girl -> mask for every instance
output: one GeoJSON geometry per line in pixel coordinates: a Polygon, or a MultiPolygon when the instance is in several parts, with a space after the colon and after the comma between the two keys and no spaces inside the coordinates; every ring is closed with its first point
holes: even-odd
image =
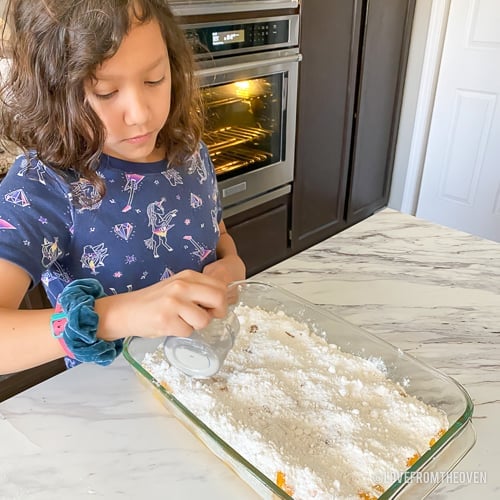
{"type": "Polygon", "coordinates": [[[1,124],[4,137],[23,149],[0,186],[0,373],[10,373],[62,357],[108,364],[120,352],[123,336],[158,337],[169,335],[188,336],[194,329],[205,327],[213,317],[224,317],[227,309],[226,285],[245,277],[245,268],[224,225],[213,166],[202,140],[202,116],[190,49],[165,0],[10,0],[7,7],[11,30],[12,65],[1,92],[1,124]],[[55,310],[17,310],[26,291],[41,281],[55,310]]]}

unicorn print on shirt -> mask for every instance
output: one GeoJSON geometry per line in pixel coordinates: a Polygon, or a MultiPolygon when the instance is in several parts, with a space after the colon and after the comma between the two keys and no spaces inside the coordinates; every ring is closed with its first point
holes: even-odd
{"type": "Polygon", "coordinates": [[[108,249],[104,247],[104,242],[94,246],[90,245],[84,245],[83,252],[80,261],[82,265],[82,268],[90,268],[92,275],[98,275],[96,268],[104,266],[104,260],[108,255],[108,249]]]}
{"type": "Polygon", "coordinates": [[[53,242],[49,240],[45,237],[42,246],[42,264],[46,269],[55,262],[63,253],[58,244],[58,237],[55,237],[53,242]]]}
{"type": "Polygon", "coordinates": [[[71,184],[71,197],[79,208],[77,209],[80,213],[86,210],[96,210],[100,207],[102,202],[99,198],[99,194],[96,188],[88,181],[84,179],[80,179],[80,180],[71,184]]]}
{"type": "Polygon", "coordinates": [[[189,158],[188,163],[188,174],[192,174],[196,172],[199,178],[199,183],[201,184],[207,180],[208,176],[207,169],[204,161],[201,155],[200,151],[199,151],[189,158]]]}
{"type": "Polygon", "coordinates": [[[183,180],[182,177],[178,171],[172,168],[170,168],[163,172],[162,173],[169,182],[171,186],[175,186],[181,184],[183,184],[183,180]]]}
{"type": "Polygon", "coordinates": [[[36,171],[38,178],[38,182],[44,185],[47,184],[44,177],[46,173],[46,168],[44,164],[38,160],[31,161],[31,158],[23,158],[21,165],[17,174],[18,176],[23,177],[30,169],[34,169],[36,171]]]}
{"type": "Polygon", "coordinates": [[[147,208],[148,221],[148,225],[153,230],[150,238],[143,241],[148,249],[153,250],[153,254],[155,258],[159,258],[158,249],[161,246],[165,247],[170,253],[173,249],[167,242],[168,231],[176,224],[170,224],[171,220],[175,217],[178,211],[177,208],[166,213],[163,207],[163,203],[166,201],[163,197],[161,200],[149,204],[147,208]]]}
{"type": "Polygon", "coordinates": [[[45,237],[41,248],[42,252],[42,264],[46,270],[45,273],[47,282],[51,279],[60,279],[66,282],[70,282],[70,278],[68,274],[61,266],[57,260],[63,255],[63,251],[60,248],[58,242],[58,237],[54,237],[52,242],[45,237]],[[49,269],[51,266],[53,269],[49,269]]]}
{"type": "Polygon", "coordinates": [[[219,228],[218,224],[217,215],[218,213],[217,208],[214,208],[210,210],[212,223],[214,230],[218,235],[219,233],[219,228]]]}

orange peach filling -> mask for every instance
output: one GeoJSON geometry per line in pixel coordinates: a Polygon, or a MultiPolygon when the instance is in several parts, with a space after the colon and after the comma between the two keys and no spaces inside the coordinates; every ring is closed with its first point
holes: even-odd
{"type": "Polygon", "coordinates": [[[294,491],[291,487],[286,484],[286,477],[284,473],[282,471],[278,471],[277,473],[276,482],[277,486],[287,493],[288,495],[293,496],[294,491]]]}

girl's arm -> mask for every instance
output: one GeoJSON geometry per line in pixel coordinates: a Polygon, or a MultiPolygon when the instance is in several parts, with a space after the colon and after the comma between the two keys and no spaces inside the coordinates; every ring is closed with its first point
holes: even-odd
{"type": "Polygon", "coordinates": [[[206,326],[213,317],[223,318],[227,311],[228,296],[226,286],[232,282],[245,279],[245,266],[238,254],[233,238],[229,234],[222,220],[219,225],[220,235],[216,250],[218,259],[204,268],[202,273],[191,271],[184,271],[176,274],[170,278],[143,289],[118,295],[113,295],[97,300],[95,309],[99,316],[99,324],[98,337],[108,340],[112,340],[129,336],[158,337],[169,335],[186,336],[190,335],[193,329],[200,329],[206,326]]]}
{"type": "MultiPolygon", "coordinates": [[[[194,328],[199,329],[205,327],[213,317],[223,318],[227,311],[227,293],[226,284],[214,277],[193,271],[183,271],[170,278],[140,290],[106,297],[96,300],[95,310],[99,316],[97,338],[112,340],[134,335],[146,337],[161,337],[169,335],[188,336],[194,328]]],[[[65,354],[58,340],[51,335],[50,321],[54,309],[32,310],[18,310],[19,305],[30,284],[30,276],[19,267],[7,261],[0,259],[0,274],[2,278],[0,285],[0,374],[6,374],[33,367],[61,357],[65,354]]]]}
{"type": "Polygon", "coordinates": [[[138,291],[106,297],[96,301],[96,311],[99,315],[99,324],[98,337],[109,340],[134,335],[148,337],[159,337],[168,335],[187,336],[191,334],[191,330],[205,328],[213,317],[221,318],[226,315],[228,302],[233,298],[227,294],[227,285],[234,281],[245,280],[245,266],[238,253],[233,239],[228,233],[222,220],[219,225],[220,235],[216,250],[218,259],[204,268],[202,273],[188,270],[176,274],[170,278],[138,291]]]}
{"type": "Polygon", "coordinates": [[[31,280],[28,274],[21,268],[0,258],[0,274],[2,278],[0,285],[0,374],[12,373],[24,369],[30,368],[61,357],[65,354],[58,341],[52,337],[50,326],[50,318],[53,313],[52,309],[32,310],[17,310],[28,288],[31,280]]]}

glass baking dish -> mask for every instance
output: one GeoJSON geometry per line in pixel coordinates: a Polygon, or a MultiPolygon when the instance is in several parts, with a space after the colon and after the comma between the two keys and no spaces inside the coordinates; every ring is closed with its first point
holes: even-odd
{"type": "MultiPolygon", "coordinates": [[[[402,385],[407,393],[445,412],[449,422],[449,428],[430,449],[426,452],[389,487],[381,494],[380,499],[392,499],[403,495],[410,498],[424,498],[436,487],[474,445],[476,437],[471,421],[473,410],[473,403],[464,388],[450,377],[416,359],[377,337],[362,330],[339,317],[276,286],[254,281],[245,281],[234,284],[238,292],[238,303],[252,307],[259,307],[272,312],[283,311],[286,315],[311,326],[314,331],[322,332],[328,342],[335,344],[343,351],[368,359],[379,358],[384,362],[389,379],[402,385]]],[[[217,456],[228,465],[263,498],[292,499],[289,495],[230,446],[188,409],[158,380],[141,365],[146,354],[154,352],[160,344],[160,340],[132,337],[125,340],[124,356],[146,384],[160,399],[173,415],[177,418],[217,456]]]]}

